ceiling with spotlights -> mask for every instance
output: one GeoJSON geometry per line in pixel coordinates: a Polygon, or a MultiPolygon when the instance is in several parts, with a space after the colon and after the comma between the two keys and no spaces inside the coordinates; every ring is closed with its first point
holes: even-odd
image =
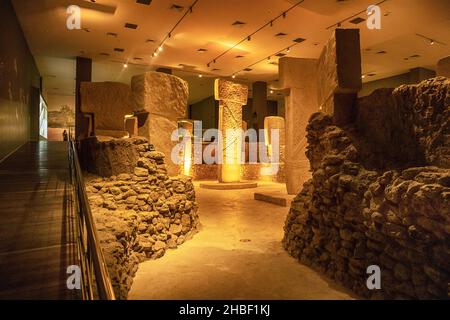
{"type": "Polygon", "coordinates": [[[316,58],[338,22],[342,28],[360,28],[364,81],[370,81],[402,73],[414,67],[424,67],[432,69],[439,58],[450,54],[450,0],[386,0],[381,3],[382,18],[380,30],[369,30],[366,26],[366,9],[374,0],[306,0],[302,1],[292,0],[127,0],[13,0],[14,7],[49,94],[73,94],[75,73],[74,58],[78,56],[91,58],[93,62],[93,81],[117,81],[128,82],[134,74],[163,67],[172,68],[176,74],[188,80],[192,93],[189,101],[197,101],[205,95],[205,90],[211,90],[214,77],[229,77],[236,73],[236,79],[250,83],[254,81],[268,81],[271,88],[276,89],[278,73],[277,61],[283,55],[306,58],[316,58]],[[81,7],[81,30],[67,30],[67,7],[74,4],[81,7]]]}

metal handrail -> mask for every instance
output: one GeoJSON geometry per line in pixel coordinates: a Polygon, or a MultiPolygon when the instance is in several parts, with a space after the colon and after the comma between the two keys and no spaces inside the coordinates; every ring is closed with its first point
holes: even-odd
{"type": "Polygon", "coordinates": [[[72,185],[74,187],[76,216],[78,224],[78,239],[77,243],[79,256],[81,264],[82,278],[83,287],[82,292],[83,299],[88,300],[100,299],[101,300],[115,300],[115,296],[103,254],[99,244],[97,232],[85,188],[84,181],[78,157],[76,144],[72,137],[72,133],[70,130],[69,135],[69,161],[72,185]]]}

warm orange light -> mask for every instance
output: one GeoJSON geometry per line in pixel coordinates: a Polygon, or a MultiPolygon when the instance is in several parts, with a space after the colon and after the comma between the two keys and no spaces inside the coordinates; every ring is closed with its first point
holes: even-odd
{"type": "Polygon", "coordinates": [[[186,142],[185,147],[184,154],[183,173],[184,175],[189,176],[191,175],[192,157],[192,144],[190,139],[186,142]]]}

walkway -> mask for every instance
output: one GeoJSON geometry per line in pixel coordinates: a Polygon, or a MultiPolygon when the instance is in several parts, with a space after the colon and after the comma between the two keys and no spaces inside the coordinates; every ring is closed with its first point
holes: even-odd
{"type": "Polygon", "coordinates": [[[161,259],[145,262],[140,265],[128,299],[343,299],[353,298],[350,293],[341,287],[329,281],[311,269],[301,264],[287,254],[282,247],[283,227],[288,208],[253,200],[254,191],[276,190],[281,191],[285,185],[277,184],[266,184],[256,189],[225,191],[200,189],[196,186],[197,199],[200,207],[199,212],[202,229],[194,238],[175,250],[171,250],[161,259]]]}
{"type": "Polygon", "coordinates": [[[74,234],[74,219],[71,207],[71,191],[68,166],[68,145],[64,142],[32,142],[25,145],[0,164],[0,299],[68,299],[79,298],[76,291],[68,290],[66,285],[67,273],[67,266],[77,264],[75,255],[74,234]]]}

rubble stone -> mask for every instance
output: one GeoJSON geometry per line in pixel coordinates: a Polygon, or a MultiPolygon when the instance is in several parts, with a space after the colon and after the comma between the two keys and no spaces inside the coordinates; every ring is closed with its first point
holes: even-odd
{"type": "MultiPolygon", "coordinates": [[[[125,158],[117,157],[114,161],[110,161],[111,170],[115,175],[101,177],[91,174],[85,174],[86,189],[99,235],[101,245],[112,281],[115,294],[117,299],[126,299],[139,263],[147,259],[154,259],[162,257],[169,248],[174,249],[190,238],[197,232],[199,225],[194,188],[190,178],[182,176],[168,177],[164,169],[164,154],[153,149],[146,139],[131,138],[124,141],[108,141],[117,148],[121,148],[124,153],[136,154],[133,165],[129,159],[125,157],[126,165],[121,162],[125,158]],[[146,165],[160,167],[158,176],[150,175],[146,165]],[[125,167],[127,173],[119,173],[118,167],[122,171],[125,167]]],[[[111,146],[103,145],[99,148],[107,149],[111,146]]],[[[103,150],[103,154],[108,154],[103,150]]]]}
{"type": "Polygon", "coordinates": [[[334,125],[330,116],[320,113],[313,114],[307,127],[307,153],[313,174],[293,201],[285,224],[284,247],[292,256],[324,273],[364,297],[375,299],[448,299],[448,284],[450,280],[449,260],[450,201],[448,132],[450,105],[448,95],[449,81],[438,77],[413,86],[403,86],[393,90],[382,90],[358,102],[360,113],[355,124],[340,128],[334,125]],[[381,269],[382,290],[369,290],[366,286],[366,267],[377,264],[381,269]],[[421,155],[420,160],[414,159],[415,155],[421,155]]]}

